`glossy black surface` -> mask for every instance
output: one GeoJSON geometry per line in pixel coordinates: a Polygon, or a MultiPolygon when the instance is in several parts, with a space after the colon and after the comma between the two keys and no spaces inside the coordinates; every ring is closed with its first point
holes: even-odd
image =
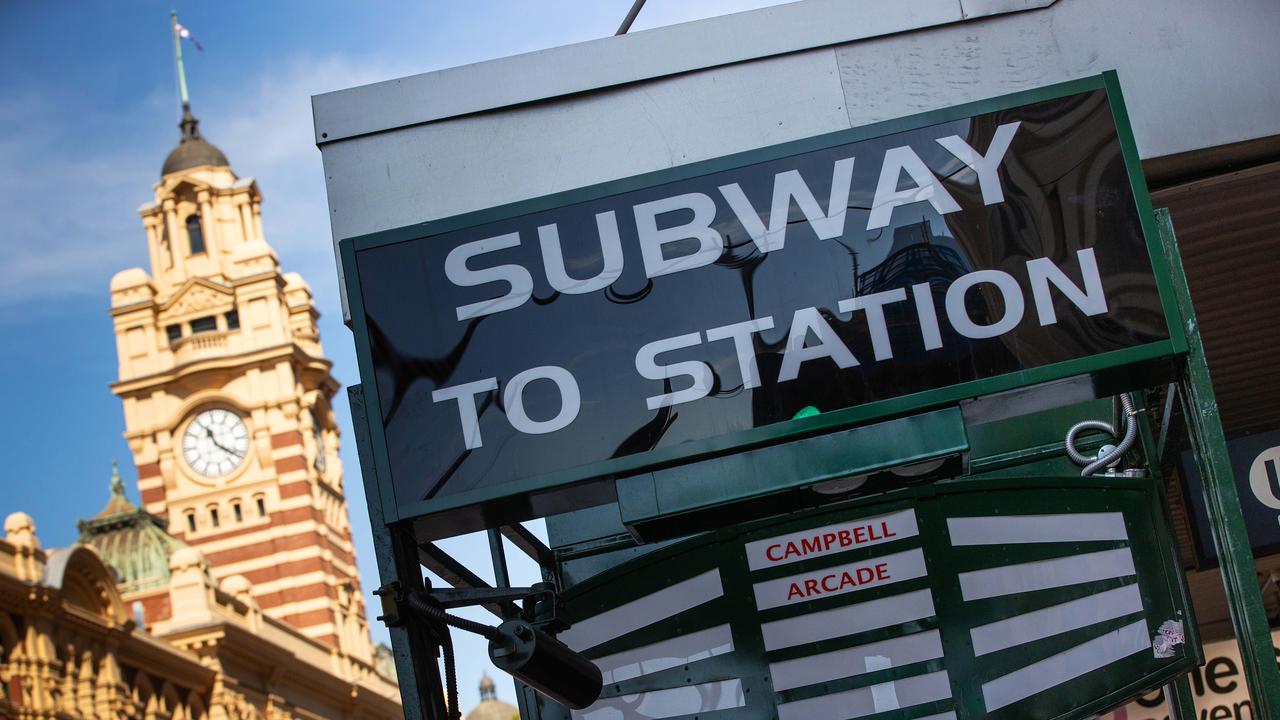
{"type": "MultiPolygon", "coordinates": [[[[807,405],[824,412],[1152,342],[1169,337],[1106,94],[1099,90],[836,147],[358,252],[357,263],[397,500],[403,503],[470,490],[785,421],[807,405]],[[688,192],[702,192],[717,199],[716,227],[727,248],[716,264],[647,280],[637,244],[632,205],[688,192]],[[856,157],[844,237],[821,241],[792,202],[785,248],[760,254],[716,188],[737,181],[767,224],[774,174],[797,168],[825,210],[834,160],[856,157]],[[773,315],[775,328],[754,336],[762,387],[744,390],[732,341],[726,340],[663,354],[663,364],[695,359],[711,363],[716,379],[709,398],[651,411],[644,398],[674,389],[638,375],[635,354],[646,342],[773,315]],[[943,305],[945,290],[957,277],[978,269],[999,269],[1015,277],[1023,289],[1027,312],[1013,331],[983,341],[962,338],[948,325],[943,305]],[[512,429],[501,406],[504,383],[519,372],[541,364],[565,367],[581,386],[582,410],[573,424],[552,434],[525,435],[512,429]],[[517,262],[530,270],[535,282],[532,300],[516,309],[459,322],[453,308],[507,293],[504,282],[459,289],[444,276],[445,256],[458,244],[518,231],[523,244],[473,259],[472,268],[517,262]],[[962,210],[940,216],[927,201],[896,208],[888,228],[864,231],[885,149],[909,144],[956,199],[962,210]],[[1087,318],[1055,291],[1058,324],[1040,327],[1028,287],[1026,261],[1046,256],[1080,284],[1075,251],[1094,247],[1108,304],[1108,313],[1087,318]],[[584,295],[558,295],[546,281],[536,228],[557,222],[570,274],[589,278],[602,264],[595,213],[616,210],[626,268],[611,288],[584,295]],[[944,347],[926,351],[911,300],[886,307],[894,358],[875,361],[864,313],[837,313],[839,300],[928,281],[932,283],[944,347]],[[827,359],[805,362],[796,381],[776,382],[794,311],[817,306],[861,364],[842,371],[827,359]],[[955,133],[983,153],[998,125],[1016,120],[1022,123],[999,170],[1005,202],[985,206],[976,175],[934,140],[955,133]],[[455,401],[432,402],[432,390],[497,376],[500,390],[477,397],[483,447],[465,450],[455,401]]],[[[533,419],[546,420],[560,409],[556,388],[546,381],[529,384],[524,405],[533,419]]],[[[965,298],[974,320],[1002,317],[1000,295],[973,290],[965,298]]]]}

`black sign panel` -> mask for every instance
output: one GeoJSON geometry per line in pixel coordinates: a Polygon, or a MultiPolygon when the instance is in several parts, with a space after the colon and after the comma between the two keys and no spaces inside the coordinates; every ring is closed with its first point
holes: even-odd
{"type": "Polygon", "coordinates": [[[348,242],[343,247],[364,380],[369,392],[384,486],[405,516],[462,506],[726,451],[1170,353],[1170,334],[1128,166],[1135,162],[1116,129],[1114,93],[1098,79],[814,139],[348,242]]]}
{"type": "MultiPolygon", "coordinates": [[[[1280,431],[1269,431],[1236,438],[1226,443],[1249,538],[1255,557],[1280,552],[1280,431]]],[[[1202,566],[1214,566],[1219,563],[1211,532],[1211,524],[1205,505],[1203,483],[1193,452],[1188,450],[1181,454],[1181,466],[1194,522],[1194,534],[1197,556],[1202,566]]]]}

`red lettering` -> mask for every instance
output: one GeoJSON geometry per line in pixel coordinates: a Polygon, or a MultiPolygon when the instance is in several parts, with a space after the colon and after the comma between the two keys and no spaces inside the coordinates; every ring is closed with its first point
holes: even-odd
{"type": "Polygon", "coordinates": [[[880,563],[875,566],[875,571],[876,579],[881,580],[888,580],[890,577],[886,563],[880,563]]]}
{"type": "Polygon", "coordinates": [[[786,548],[786,551],[784,555],[784,558],[792,557],[801,555],[799,548],[792,542],[788,541],[786,548]]]}
{"type": "Polygon", "coordinates": [[[875,573],[871,568],[863,567],[858,567],[856,571],[859,584],[865,584],[875,579],[875,573]]]}
{"type": "Polygon", "coordinates": [[[834,582],[836,579],[836,575],[827,575],[822,578],[821,584],[824,591],[829,592],[835,592],[840,589],[841,585],[831,585],[828,581],[834,582]]]}
{"type": "Polygon", "coordinates": [[[857,543],[861,544],[862,543],[867,542],[867,534],[865,526],[858,526],[853,529],[853,533],[857,543]]]}
{"type": "Polygon", "coordinates": [[[841,547],[847,547],[854,543],[850,533],[848,529],[841,529],[839,532],[840,543],[841,547]]]}
{"type": "Polygon", "coordinates": [[[835,532],[830,532],[822,535],[822,543],[825,549],[829,550],[838,538],[835,532]]]}
{"type": "Polygon", "coordinates": [[[898,535],[888,529],[887,521],[882,521],[881,525],[883,532],[883,537],[887,539],[888,538],[895,537],[898,535]]]}
{"type": "Polygon", "coordinates": [[[812,538],[806,538],[802,539],[801,544],[803,554],[807,554],[819,552],[821,549],[820,539],[816,537],[812,538]]]}
{"type": "Polygon", "coordinates": [[[869,540],[873,542],[875,541],[882,540],[884,536],[878,536],[875,531],[875,526],[867,526],[869,540]]]}
{"type": "Polygon", "coordinates": [[[819,584],[817,579],[810,578],[805,581],[805,594],[807,595],[819,593],[819,584]]]}
{"type": "Polygon", "coordinates": [[[803,597],[804,595],[798,583],[792,582],[790,585],[787,596],[787,600],[789,601],[795,597],[803,597]]]}
{"type": "Polygon", "coordinates": [[[767,548],[765,553],[768,560],[775,562],[782,560],[785,556],[780,556],[782,555],[775,556],[774,551],[781,548],[781,545],[776,544],[768,547],[767,548]]]}

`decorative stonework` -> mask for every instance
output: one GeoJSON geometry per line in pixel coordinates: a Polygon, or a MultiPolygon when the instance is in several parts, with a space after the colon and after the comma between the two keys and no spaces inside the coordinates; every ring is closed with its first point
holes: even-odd
{"type": "Polygon", "coordinates": [[[234,294],[229,288],[214,288],[203,282],[193,282],[173,298],[161,312],[160,318],[162,322],[169,322],[175,319],[200,313],[224,312],[233,308],[234,294]]]}

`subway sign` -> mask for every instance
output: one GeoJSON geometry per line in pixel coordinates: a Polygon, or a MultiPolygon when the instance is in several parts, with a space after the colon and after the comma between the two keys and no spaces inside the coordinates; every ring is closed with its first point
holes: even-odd
{"type": "Polygon", "coordinates": [[[346,241],[341,244],[363,381],[368,391],[374,451],[389,520],[452,511],[436,531],[460,531],[609,501],[613,486],[598,481],[865,423],[991,393],[1171,356],[1183,346],[1177,323],[1168,323],[1166,282],[1147,198],[1114,76],[1100,77],[828,135],[346,241]]]}

